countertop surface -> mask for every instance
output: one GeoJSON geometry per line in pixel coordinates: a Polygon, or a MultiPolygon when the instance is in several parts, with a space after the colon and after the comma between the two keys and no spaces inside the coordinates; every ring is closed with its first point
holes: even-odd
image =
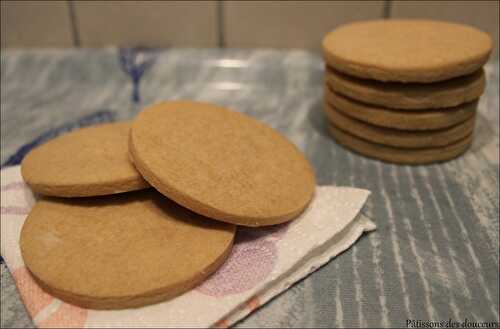
{"type": "MultiPolygon", "coordinates": [[[[350,249],[236,325],[242,327],[327,327],[406,326],[407,320],[460,321],[499,321],[499,291],[498,276],[499,254],[499,138],[498,61],[491,61],[486,65],[487,89],[480,101],[473,147],[463,156],[445,163],[425,166],[398,166],[366,158],[342,148],[329,137],[323,112],[323,64],[319,55],[303,51],[194,49],[167,49],[161,50],[108,48],[99,50],[1,51],[1,166],[16,165],[29,149],[63,132],[92,123],[130,119],[143,107],[161,100],[188,99],[213,102],[248,114],[279,130],[303,150],[315,169],[318,183],[365,188],[373,192],[363,212],[377,224],[377,230],[365,236],[350,249]]],[[[32,327],[6,266],[1,264],[1,327],[32,327]]]]}

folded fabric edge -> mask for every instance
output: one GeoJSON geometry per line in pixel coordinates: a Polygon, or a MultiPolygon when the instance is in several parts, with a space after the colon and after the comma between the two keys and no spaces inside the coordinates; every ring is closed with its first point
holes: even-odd
{"type": "Polygon", "coordinates": [[[376,229],[376,225],[369,219],[364,214],[358,213],[354,220],[343,229],[324,244],[310,251],[303,259],[277,278],[267,284],[251,298],[238,306],[235,310],[226,315],[219,321],[210,325],[212,327],[228,327],[243,319],[258,308],[264,305],[270,300],[285,291],[291,286],[309,275],[327,263],[332,259],[348,249],[361,237],[364,232],[369,232],[376,229]],[[258,302],[255,301],[257,296],[258,302]]]}

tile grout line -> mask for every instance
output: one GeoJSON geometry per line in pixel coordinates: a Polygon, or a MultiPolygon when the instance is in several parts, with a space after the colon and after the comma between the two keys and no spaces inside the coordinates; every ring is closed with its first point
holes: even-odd
{"type": "Polygon", "coordinates": [[[223,7],[224,5],[223,0],[218,0],[216,3],[216,9],[217,35],[217,46],[220,48],[224,48],[226,47],[225,42],[224,19],[223,7]]]}
{"type": "Polygon", "coordinates": [[[67,0],[68,10],[69,15],[70,19],[72,36],[73,42],[73,46],[77,48],[80,48],[80,38],[78,28],[77,20],[75,12],[74,4],[72,0],[67,0]]]}
{"type": "Polygon", "coordinates": [[[383,6],[383,10],[382,15],[383,19],[390,19],[392,14],[392,0],[385,0],[383,6]]]}

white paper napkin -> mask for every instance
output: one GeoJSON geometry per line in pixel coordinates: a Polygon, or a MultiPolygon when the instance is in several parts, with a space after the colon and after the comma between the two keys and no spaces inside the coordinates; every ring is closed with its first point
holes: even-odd
{"type": "Polygon", "coordinates": [[[225,264],[213,275],[198,287],[172,300],[158,304],[140,308],[115,311],[99,311],[80,308],[63,302],[42,291],[32,279],[22,259],[19,246],[20,232],[25,219],[35,201],[33,194],[23,182],[20,173],[20,166],[1,170],[1,254],[13,276],[22,298],[36,326],[41,327],[209,327],[227,327],[244,317],[351,246],[363,233],[375,229],[375,224],[359,213],[370,192],[362,189],[318,185],[314,199],[309,207],[300,217],[289,223],[267,228],[239,228],[233,250],[225,264]]]}

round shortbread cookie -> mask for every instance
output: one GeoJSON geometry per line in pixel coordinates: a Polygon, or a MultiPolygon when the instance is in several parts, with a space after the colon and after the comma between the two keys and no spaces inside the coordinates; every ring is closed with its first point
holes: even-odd
{"type": "Polygon", "coordinates": [[[333,91],[364,103],[382,106],[393,109],[408,110],[424,110],[454,107],[474,100],[480,97],[483,93],[485,89],[485,75],[482,69],[469,75],[456,78],[446,81],[426,84],[410,83],[406,84],[400,83],[385,83],[373,80],[367,80],[352,77],[331,69],[327,68],[325,79],[327,84],[333,91]]]}
{"type": "Polygon", "coordinates": [[[145,179],[160,192],[180,204],[202,215],[219,220],[247,226],[257,226],[277,224],[293,219],[305,209],[313,196],[315,185],[314,173],[309,163],[297,147],[271,128],[243,114],[225,109],[212,104],[187,101],[174,101],[160,103],[146,109],[139,113],[132,126],[129,147],[134,163],[145,179]]]}
{"type": "Polygon", "coordinates": [[[344,25],[327,34],[324,38],[322,44],[325,61],[331,66],[340,71],[354,76],[382,81],[421,82],[430,82],[441,81],[471,73],[477,70],[486,63],[492,49],[492,40],[488,34],[470,26],[447,22],[427,20],[403,20],[391,19],[356,22],[344,25]]]}
{"type": "Polygon", "coordinates": [[[428,148],[445,146],[451,144],[468,136],[473,133],[475,124],[475,116],[469,119],[452,127],[439,130],[425,131],[405,131],[374,126],[352,118],[351,118],[325,103],[324,111],[332,124],[346,132],[360,138],[374,143],[403,148],[428,148]]]}
{"type": "Polygon", "coordinates": [[[64,197],[75,197],[94,196],[112,194],[146,188],[150,185],[144,180],[135,168],[129,158],[128,145],[128,136],[130,128],[130,122],[122,122],[88,127],[60,136],[34,149],[26,155],[21,164],[21,172],[24,180],[35,192],[45,195],[64,197]]]}
{"type": "Polygon", "coordinates": [[[37,202],[28,216],[21,231],[20,244],[24,262],[42,288],[51,294],[67,302],[83,307],[95,309],[118,309],[142,306],[163,301],[178,295],[196,286],[217,269],[230,253],[235,233],[235,225],[207,220],[167,199],[153,189],[118,195],[79,199],[43,199],[37,202]]]}
{"type": "Polygon", "coordinates": [[[354,136],[336,127],[332,124],[329,124],[329,131],[338,143],[360,154],[373,158],[388,162],[413,165],[426,164],[450,160],[464,153],[471,145],[473,138],[472,134],[457,142],[443,147],[433,148],[407,149],[388,146],[369,142],[354,136]]]}
{"type": "Polygon", "coordinates": [[[441,129],[453,126],[475,116],[478,102],[474,101],[462,104],[453,108],[416,111],[400,111],[372,105],[353,100],[334,92],[327,86],[325,88],[325,98],[326,102],[344,114],[367,123],[388,128],[406,130],[432,130],[441,129]]]}

